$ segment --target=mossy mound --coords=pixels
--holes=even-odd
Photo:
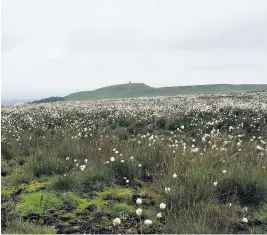
[[[133,189],[129,188],[117,187],[113,187],[115,188],[107,188],[102,192],[101,192],[97,195],[100,195],[98,196],[105,200],[113,200],[124,201],[131,200],[131,198],[133,194]]]
[[[41,189],[45,189],[48,184],[48,182],[42,181],[44,182],[36,181],[32,181],[32,182],[26,185],[25,184],[25,188],[24,186],[26,192],[32,192],[37,191]]]
[[[80,213],[84,211],[89,205],[91,203],[85,199],[73,193],[69,192],[67,193],[62,194],[60,198],[61,198],[62,202],[61,209],[64,209],[68,211],[72,211],[73,209],[73,213]]]
[[[1,202],[6,202],[10,200],[10,198],[13,198],[18,195],[23,191],[23,187],[7,186],[2,185],[1,188]]]
[[[17,185],[17,187],[13,185],[2,185],[1,187],[1,191],[2,201],[8,200],[9,198],[10,197],[17,196],[21,194],[22,192],[25,193],[33,192],[45,189],[49,182],[48,183],[47,179],[43,179],[39,180],[33,181],[28,184],[22,184],[18,187]]]
[[[107,188],[103,191],[98,193],[97,194],[95,198],[89,202],[89,206],[95,205],[93,206],[99,210],[104,209],[106,210],[109,204],[114,204],[114,201],[123,202],[130,202],[133,194],[133,189],[129,188],[117,187],[113,187],[115,188]]]
[[[24,194],[20,196],[20,202],[16,205],[16,210],[24,215],[24,216],[32,214],[45,215],[59,208],[61,204],[61,199],[56,195],[52,193],[45,191],[43,192],[35,192],[27,194]]]
[[[2,185],[1,188],[1,196],[4,197],[10,197],[15,191],[16,193],[16,187],[12,186],[6,186]]]
[[[121,218],[126,219],[128,218],[135,213],[136,208],[134,206],[128,205],[124,203],[115,203],[109,211],[108,211],[111,217],[114,218],[118,217]]]

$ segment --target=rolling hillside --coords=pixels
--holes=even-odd
[[[65,97],[63,97],[67,100],[82,100],[95,99],[116,98],[125,98],[143,96],[150,93],[154,91],[154,88],[148,86],[142,83],[130,83],[132,84],[128,84],[114,85],[105,87],[91,91],[85,91],[81,92],[73,93]]]
[[[73,93],[63,97],[66,100],[72,101],[79,100],[102,99],[127,98],[133,97],[150,96],[168,96],[186,94],[216,93],[221,92],[238,92],[245,91],[249,92],[256,91],[267,91],[267,84],[260,84],[254,85],[250,84],[236,85],[225,84],[207,85],[181,86],[156,88],[151,87],[143,83],[127,83],[129,84],[124,84],[109,86],[91,91],[86,91]]]

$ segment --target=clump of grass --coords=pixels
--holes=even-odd
[[[129,218],[130,216],[135,214],[135,212],[136,208],[133,206],[123,203],[116,203],[110,211],[110,214],[111,218],[117,218],[115,217],[125,218]]]
[[[207,165],[203,163],[201,166],[196,166],[192,163],[193,164],[185,166],[182,168],[177,170],[177,169],[170,168],[171,171],[175,171],[178,175],[176,179],[172,178],[172,175],[167,175],[160,183],[162,190],[163,195],[164,195],[162,200],[166,200],[166,202],[173,214],[177,214],[184,213],[184,211],[191,210],[197,205],[201,203],[208,203],[213,197],[213,187],[211,182],[212,173],[212,169]],[[164,194],[164,188],[170,187],[170,192]]]
[[[161,117],[157,119],[156,122],[156,127],[159,129],[164,129],[166,125],[166,117]]]
[[[93,167],[89,169],[87,169],[83,172],[82,173],[80,179],[82,187],[82,192],[87,193],[92,193],[95,191],[101,191],[106,187],[110,185],[111,185],[113,180],[111,176],[112,176],[108,168],[106,168],[102,167],[102,168]]]
[[[8,160],[12,159],[13,155],[13,151],[11,146],[8,144],[7,143],[1,142],[1,155],[4,160]]]
[[[265,225],[261,226],[257,226],[249,227],[248,229],[248,233],[251,234],[266,234],[267,228],[267,226]]]
[[[67,172],[68,171],[67,167],[66,162],[63,161],[51,156],[47,156],[43,154],[42,155],[38,155],[34,157],[32,161],[29,165],[29,171],[32,171],[35,177],[39,177],[45,175],[49,175],[47,176],[58,174],[62,174]]]
[[[33,173],[24,168],[19,168],[17,167],[8,178],[8,181],[11,185],[18,186],[25,183],[29,183],[34,177]]]
[[[129,134],[126,129],[127,128],[121,127],[117,127],[114,132],[115,132],[116,136],[119,136],[117,137],[121,140],[127,140],[129,136]]]
[[[247,205],[251,205],[257,207],[262,203],[266,201],[267,192],[267,188],[266,188],[261,185],[257,184],[257,182],[249,180],[250,179],[232,179],[228,178],[220,181],[218,186],[216,189],[216,195],[219,202],[223,203],[234,202],[234,201],[239,203],[244,206]]]
[[[258,219],[259,219],[265,223],[266,223],[267,226],[267,203],[264,203],[261,207],[258,213]]]
[[[56,234],[57,230],[52,226],[48,226],[37,224],[30,222],[17,219],[15,220],[9,221],[6,228],[3,232],[3,234]]]
[[[212,220],[208,220],[208,219],[206,221],[207,226],[211,229],[213,233],[217,233],[215,232],[220,231],[223,233],[234,233],[238,232],[239,228],[239,221],[240,223],[239,217],[237,213],[237,208],[228,206],[220,205],[216,205],[209,203],[211,204],[204,204],[203,208],[202,208],[204,215],[205,213],[205,218],[209,218],[213,218]]]
[[[7,200],[5,203],[3,199],[3,188],[1,188],[1,230],[3,234],[5,232],[3,232],[7,227],[9,222],[19,217],[19,214],[15,211],[16,206],[15,202],[11,200]]]
[[[80,175],[73,173],[67,173],[69,174],[55,176],[51,183],[51,189],[57,191],[70,191],[77,192],[81,191],[82,186],[79,178],[78,176]]]
[[[168,218],[162,226],[164,226],[164,231],[168,231],[168,233],[184,233],[203,234],[226,233],[237,233],[239,224],[236,208],[222,205],[218,205],[204,202],[201,202],[192,207],[189,209],[182,211],[178,214],[169,213]]]
[[[110,170],[117,183],[121,185],[126,185],[126,181],[125,178],[129,180],[130,180],[131,184],[135,177],[137,177],[138,179],[137,170],[137,166],[134,166],[132,163],[128,162],[122,163],[118,161],[116,161],[109,164],[110,166]]]

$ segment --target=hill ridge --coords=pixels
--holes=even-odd
[[[70,101],[81,100],[102,99],[106,99],[138,97],[145,96],[169,96],[185,94],[196,94],[207,93],[230,92],[248,92],[267,91],[267,84],[217,84],[193,85],[161,87],[153,87],[149,86],[144,83],[127,83],[121,84],[112,85],[100,88],[90,91],[83,91],[72,93],[62,98]]]

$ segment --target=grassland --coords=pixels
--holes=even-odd
[[[1,184],[2,233],[50,234],[55,233],[175,233],[248,233],[262,234],[267,233],[267,100],[267,93],[237,93],[125,99],[35,104],[2,108],[1,168],[2,186]]]

